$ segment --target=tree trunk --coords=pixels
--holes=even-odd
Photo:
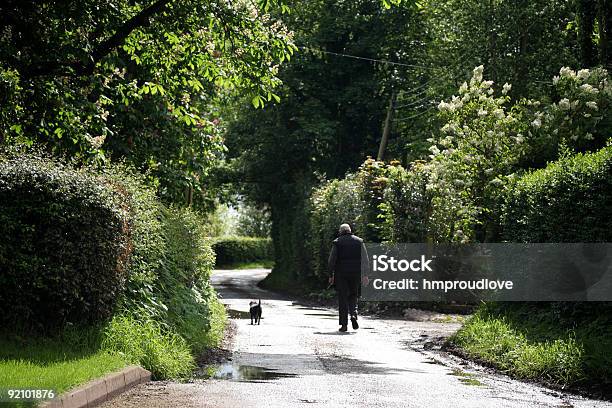
[[[592,38],[594,26],[594,22],[596,15],[596,5],[594,0],[578,0],[577,4],[578,8],[577,12],[578,18],[578,38],[581,56],[581,65],[584,67],[591,67],[596,64],[595,49]]]
[[[598,0],[598,21],[600,42],[599,43],[599,58],[601,65],[609,69],[612,69],[612,43],[611,39],[612,31],[612,0]]]

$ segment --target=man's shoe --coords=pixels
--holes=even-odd
[[[357,330],[359,327],[357,320],[357,319],[356,315],[355,317],[351,317],[352,328],[355,330]]]
[[[342,325],[339,330],[341,332],[346,332],[347,330],[347,325]]]

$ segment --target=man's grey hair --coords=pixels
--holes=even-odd
[[[342,234],[346,234],[351,233],[351,228],[349,224],[343,223],[345,224],[341,224],[339,228],[339,233]]]

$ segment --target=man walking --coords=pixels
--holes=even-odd
[[[329,281],[330,285],[335,283],[336,289],[338,293],[339,309],[339,321],[340,327],[339,331],[343,332],[347,332],[348,319],[349,313],[353,329],[358,329],[359,327],[357,320],[357,302],[359,294],[360,284],[361,269],[367,267],[368,263],[367,252],[362,239],[353,234],[348,224],[342,224],[339,229],[339,237],[334,240],[328,263],[328,267],[330,275]]]

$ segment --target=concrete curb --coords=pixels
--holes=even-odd
[[[102,378],[94,380],[68,392],[50,401],[45,402],[39,407],[50,408],[91,408],[141,383],[150,381],[152,373],[139,366],[129,366],[118,372],[109,374]]]

